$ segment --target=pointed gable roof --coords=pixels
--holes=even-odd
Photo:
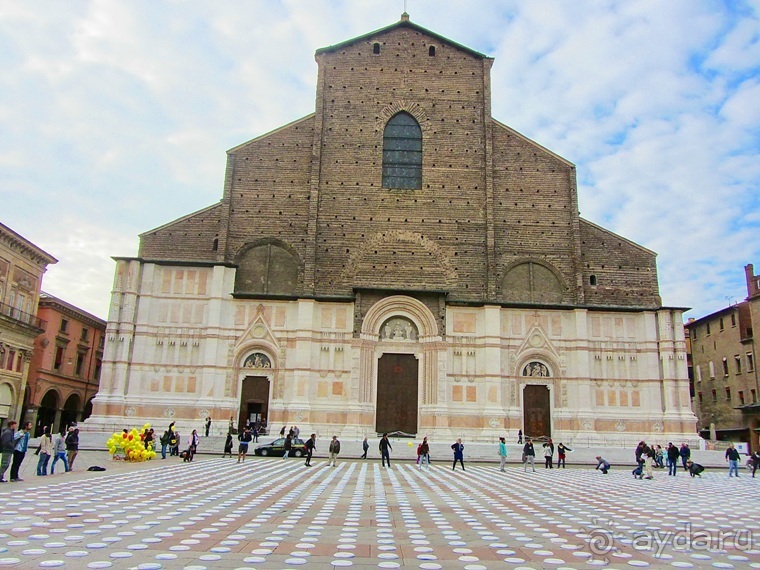
[[[493,59],[491,57],[453,41],[443,36],[411,22],[405,12],[399,21],[393,24],[348,40],[343,42],[322,48],[316,49],[315,55],[333,52],[359,42],[365,41],[374,36],[382,35],[394,30],[402,28],[408,28],[424,34],[458,49],[478,59]]]

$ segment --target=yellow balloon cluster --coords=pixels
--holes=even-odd
[[[111,455],[123,455],[125,460],[139,462],[154,459],[157,453],[153,449],[153,445],[151,441],[146,445],[143,440],[145,432],[150,428],[150,424],[146,423],[143,427],[141,432],[134,428],[131,431],[119,433],[114,433],[106,442],[107,447]]]

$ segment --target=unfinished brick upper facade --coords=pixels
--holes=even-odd
[[[268,293],[322,297],[351,297],[357,288],[446,292],[450,302],[526,303],[654,308],[660,306],[654,253],[579,218],[574,165],[491,118],[490,58],[442,38],[405,20],[388,28],[317,52],[318,72],[316,113],[230,150],[222,203],[142,235],[140,257],[152,260],[221,262],[239,265],[250,248],[270,243],[287,251],[297,271],[296,287]],[[416,191],[382,188],[383,127],[398,112],[410,113],[420,125],[423,136],[422,188]],[[507,273],[524,263],[534,264],[534,289],[541,275],[555,275],[553,294],[529,297]],[[236,293],[265,293],[241,287]],[[519,270],[516,280],[525,281]]]

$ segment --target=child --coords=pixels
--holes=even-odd
[[[230,457],[232,457],[233,441],[232,434],[228,432],[225,443],[224,448],[223,459],[228,453]]]

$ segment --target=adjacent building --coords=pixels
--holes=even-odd
[[[41,433],[43,427],[50,426],[54,433],[65,429],[69,424],[86,419],[92,412],[92,401],[98,389],[104,346],[106,322],[101,319],[62,300],[43,292],[39,300],[38,317],[44,320],[47,324],[43,333],[34,340],[34,351],[28,374],[29,399],[26,404],[26,418],[34,423],[37,433]]]
[[[754,276],[752,264],[745,268],[748,295],[747,299],[697,319],[690,319],[686,325],[691,347],[691,374],[694,401],[693,408],[697,416],[700,435],[708,439],[750,443],[753,450],[759,449],[757,436],[760,426],[760,380],[756,364],[756,354],[752,320],[760,318],[760,292],[758,288],[758,277]]]
[[[26,381],[34,346],[34,340],[44,330],[44,323],[37,315],[37,310],[42,278],[48,265],[58,263],[55,258],[0,222],[0,421],[11,419],[19,421],[25,420],[22,410],[29,393]]]
[[[138,257],[117,259],[101,384],[89,426],[176,422],[194,428],[208,415],[223,425],[253,420],[346,436],[387,432],[491,439],[508,431],[573,441],[617,443],[648,439],[697,440],[689,392],[681,308],[661,306],[655,253],[579,216],[575,165],[491,116],[491,58],[415,24],[404,14],[396,24],[317,51],[316,112],[229,150],[223,195],[220,202],[142,234]]]

